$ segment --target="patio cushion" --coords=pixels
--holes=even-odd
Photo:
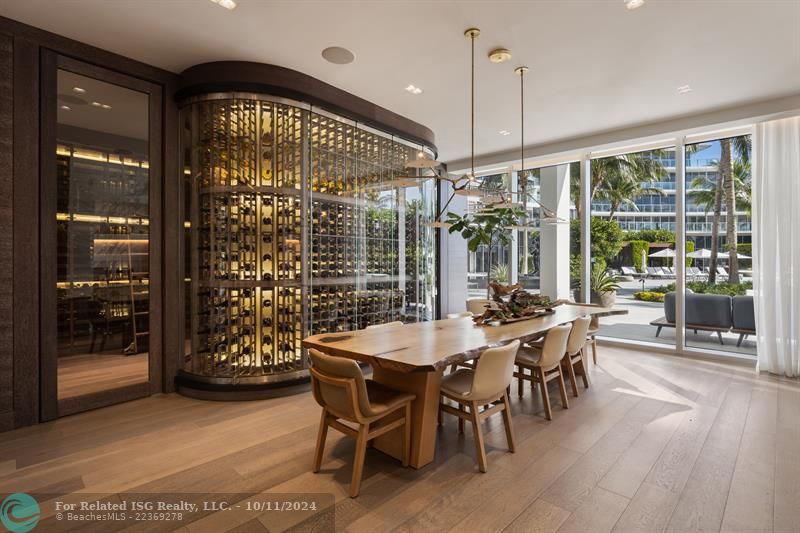
[[[732,298],[733,328],[738,330],[751,331],[755,332],[754,304],[752,296],[736,296]]]
[[[708,326],[718,328],[730,328],[732,324],[732,318],[731,297],[724,295],[687,293],[685,298],[686,316],[686,325]],[[664,305],[665,317],[668,323],[676,323],[675,310],[675,292],[665,294]]]

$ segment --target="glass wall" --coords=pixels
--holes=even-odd
[[[57,245],[57,305],[58,399],[66,399],[148,381],[149,307],[149,185],[148,120],[149,98],[146,94],[59,69],[57,76],[58,98],[56,143]]]
[[[675,255],[676,241],[675,149],[669,149],[628,153],[591,160],[590,192],[591,196],[590,231],[591,266],[590,285],[592,302],[628,310],[628,314],[603,318],[601,334],[608,337],[668,344],[675,344],[675,319],[672,298],[665,299],[665,293],[674,293],[676,281]],[[579,237],[579,230],[573,227],[573,237]]]
[[[739,354],[756,356],[754,312],[752,290],[752,241],[751,208],[752,186],[750,170],[751,143],[749,134],[686,145],[686,239],[693,244],[687,260],[685,309],[686,329],[685,341],[687,346],[734,352]]]
[[[230,97],[193,101],[181,109],[185,186],[187,300],[189,314],[184,372],[219,383],[266,382],[297,378],[308,367],[300,341],[309,335],[357,330],[367,326],[399,320],[409,322],[432,319],[435,311],[435,245],[430,222],[436,214],[436,181],[407,176],[406,164],[417,157],[420,148],[339,118],[266,98]]]
[[[510,283],[512,271],[511,267],[512,255],[511,247],[495,241],[491,246],[481,244],[475,252],[468,252],[467,276],[468,290],[468,297],[473,298],[485,298],[487,294],[487,285],[490,279],[506,283]],[[509,182],[511,175],[506,173],[479,176],[469,188],[480,191],[481,195],[467,196],[466,213],[474,213],[486,208],[487,204],[481,200],[486,196],[491,196],[501,192],[509,190]]]

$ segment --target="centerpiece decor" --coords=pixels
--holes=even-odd
[[[485,311],[480,315],[475,316],[473,320],[479,325],[497,325],[511,323],[536,318],[554,313],[553,309],[562,302],[552,302],[547,296],[529,293],[518,284],[510,285],[503,285],[492,281],[489,285],[490,300]]]

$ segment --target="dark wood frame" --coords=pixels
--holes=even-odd
[[[163,154],[162,87],[157,84],[65,56],[50,50],[44,50],[41,57],[40,140],[40,276],[40,340],[41,346],[40,387],[41,421],[49,420],[62,416],[149,395],[163,390],[162,359],[162,218]],[[57,397],[57,382],[58,360],[57,349],[56,280],[56,167],[55,163],[57,114],[57,70],[64,70],[145,93],[149,98],[149,221],[150,256],[149,297],[149,377],[148,382],[59,401]]]

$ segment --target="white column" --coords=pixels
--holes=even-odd
[[[568,298],[570,294],[569,264],[570,230],[569,224],[542,224],[540,246],[541,293],[553,299]],[[544,206],[553,210],[560,219],[569,220],[569,164],[540,169],[540,185],[541,201]]]
[[[447,229],[443,228],[440,231],[440,294],[441,318],[445,317],[447,313],[461,312],[466,310],[466,301],[468,296],[467,283],[468,251],[466,242],[459,233],[450,234]],[[466,212],[467,198],[463,196],[455,196],[446,210],[462,214]],[[441,201],[443,206],[453,190],[449,185],[443,183]],[[442,218],[446,220],[446,213]]]

